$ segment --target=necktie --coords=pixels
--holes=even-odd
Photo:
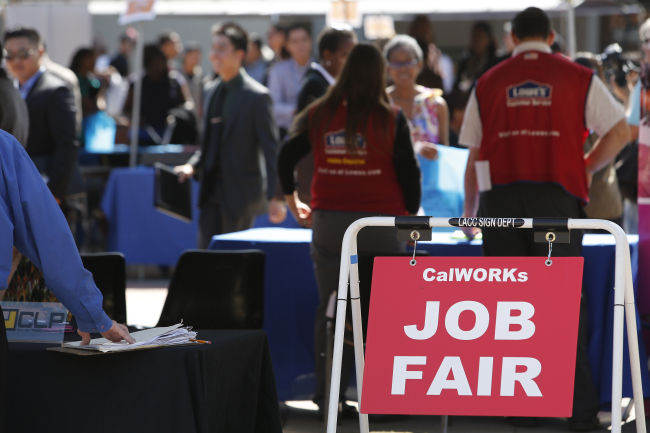
[[[208,124],[209,129],[207,147],[207,153],[205,169],[208,173],[214,171],[218,178],[220,173],[221,140],[225,126],[223,116],[223,110],[228,90],[224,84],[221,84],[214,95],[209,111]]]

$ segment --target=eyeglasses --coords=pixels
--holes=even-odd
[[[16,59],[26,60],[28,58],[35,54],[37,52],[33,49],[31,49],[27,51],[20,51],[15,53],[11,53],[5,50],[4,52],[4,56],[7,61],[12,61]]]
[[[412,59],[411,61],[405,62],[390,62],[389,66],[393,69],[407,68],[411,68],[415,67],[416,64],[417,66],[418,60],[416,59]]]

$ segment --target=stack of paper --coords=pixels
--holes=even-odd
[[[196,340],[197,333],[192,331],[190,327],[184,327],[181,323],[170,327],[149,329],[132,333],[131,336],[137,341],[133,345],[123,341],[115,343],[104,338],[92,339],[88,345],[82,346],[80,342],[64,343],[61,347],[104,352],[109,352],[126,351],[140,349],[147,347],[154,347],[193,344],[199,344]]]

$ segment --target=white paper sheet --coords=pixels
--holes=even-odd
[[[490,166],[489,161],[485,160],[483,161],[475,161],[475,165],[477,181],[479,192],[491,191],[492,187],[491,181]]]
[[[115,343],[104,338],[92,339],[88,345],[81,346],[81,342],[64,343],[62,347],[90,350],[105,352],[133,350],[147,346],[166,346],[191,343],[191,340],[196,339],[197,333],[190,330],[192,328],[185,327],[181,324],[177,324],[169,327],[149,329],[132,333],[131,336],[137,341],[133,345],[123,341]]]

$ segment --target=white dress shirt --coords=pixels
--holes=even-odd
[[[586,127],[602,137],[608,133],[619,121],[625,118],[625,109],[613,96],[599,77],[595,75],[592,80],[588,92],[585,107],[585,115]],[[482,126],[477,98],[473,88],[469,99],[459,137],[459,144],[468,147],[480,147],[482,139]],[[529,41],[517,45],[512,53],[513,57],[528,51],[538,51],[551,54],[551,48],[543,42]]]

